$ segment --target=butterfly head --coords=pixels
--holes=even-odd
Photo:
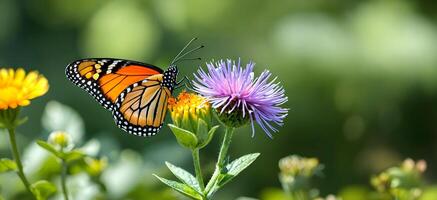
[[[171,65],[164,73],[163,82],[163,86],[167,87],[168,88],[172,91],[174,88],[176,84],[176,79],[179,71],[176,65]]]

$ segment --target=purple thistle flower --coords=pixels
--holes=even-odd
[[[254,121],[256,121],[269,137],[272,137],[271,132],[276,132],[279,130],[273,126],[272,123],[282,127],[283,120],[287,115],[289,109],[281,107],[288,99],[283,88],[280,84],[275,82],[276,78],[269,81],[271,74],[268,70],[264,70],[259,77],[254,77],[253,69],[255,64],[252,62],[248,63],[245,68],[240,66],[240,59],[237,63],[228,59],[226,62],[222,60],[215,63],[207,63],[207,72],[200,68],[197,74],[194,74],[195,78],[193,82],[194,90],[209,100],[213,108],[217,110],[219,116],[224,115],[233,116],[232,120],[248,121],[246,119],[250,119],[252,127],[253,134],[254,136]]]

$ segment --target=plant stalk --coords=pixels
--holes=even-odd
[[[226,127],[226,129],[222,144],[220,150],[218,159],[216,165],[216,167],[212,176],[205,189],[205,193],[208,197],[212,196],[215,191],[215,186],[218,184],[219,178],[223,169],[225,164],[225,160],[227,156],[228,151],[232,138],[235,128],[231,127]]]
[[[192,150],[192,154],[194,166],[196,177],[199,183],[201,190],[204,191],[205,187],[201,170],[200,163],[199,149],[197,148]]]
[[[68,191],[66,185],[67,168],[68,167],[67,164],[64,159],[62,159],[61,164],[62,164],[61,181],[62,190],[64,197],[65,200],[66,200],[70,199],[68,197]]]
[[[18,169],[17,173],[23,183],[25,187],[28,191],[30,193],[34,196],[30,188],[30,184],[25,175],[23,169],[23,165],[22,165],[20,156],[17,145],[16,140],[15,132],[15,128],[8,128],[10,144],[11,150]]]

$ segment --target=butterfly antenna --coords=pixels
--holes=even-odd
[[[194,60],[201,60],[201,58],[199,57],[197,58],[183,58],[179,59],[174,63],[177,63],[181,61]]]
[[[183,59],[183,57],[184,57],[189,54],[198,50],[202,48],[204,48],[204,46],[202,45],[200,46],[199,46],[190,50],[176,58],[173,62],[172,60],[172,64],[173,64]]]
[[[190,44],[196,40],[198,39],[195,37],[191,39],[182,49],[174,58],[171,63],[171,65],[175,63],[175,62],[178,58],[185,50]]]

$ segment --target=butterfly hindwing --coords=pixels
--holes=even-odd
[[[117,126],[129,133],[140,136],[154,136],[161,128],[167,111],[168,99],[171,95],[171,90],[168,88],[162,85],[163,81],[163,74],[158,74],[145,79],[130,86],[122,92],[116,102],[115,107],[113,110],[113,116]]]
[[[86,90],[90,94],[105,108],[109,110],[113,110],[114,104],[120,93],[129,86],[150,76],[157,74],[162,74],[163,70],[155,66],[138,62],[127,60],[107,58],[103,58],[101,59],[84,59],[75,61],[68,65],[66,69],[66,75],[73,83]]]

